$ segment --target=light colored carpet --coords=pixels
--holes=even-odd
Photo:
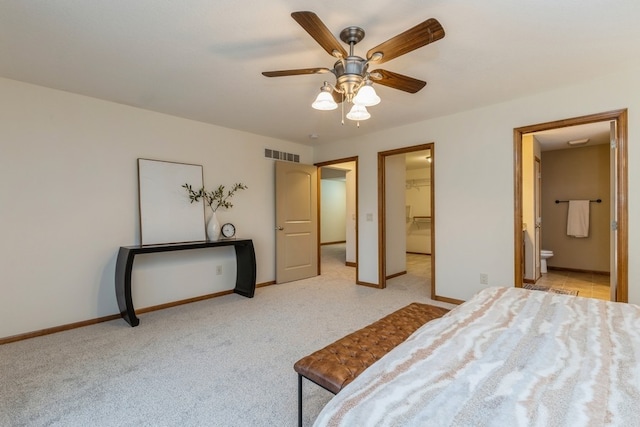
[[[292,369],[296,360],[367,324],[413,301],[426,302],[451,308],[448,304],[428,300],[429,280],[423,273],[412,272],[389,281],[387,289],[379,290],[355,285],[355,268],[344,267],[344,244],[323,248],[323,274],[319,277],[257,289],[254,299],[231,295],[140,315],[141,325],[132,329],[123,319],[0,346],[0,426],[294,426],[297,422],[297,375]],[[304,379],[304,425],[310,425],[332,394]]]

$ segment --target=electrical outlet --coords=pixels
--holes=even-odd
[[[480,284],[488,285],[489,279],[488,274],[484,273],[481,273],[480,276]]]
[[[222,265],[217,265],[216,268],[216,275],[222,275]]]

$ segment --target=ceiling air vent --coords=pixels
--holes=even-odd
[[[270,149],[265,148],[264,154],[266,158],[279,160],[299,163],[301,157],[297,154],[288,153],[281,151]]]

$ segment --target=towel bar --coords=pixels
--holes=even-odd
[[[562,203],[567,203],[570,201],[568,200],[555,200],[556,205],[557,204]],[[602,199],[597,199],[595,200],[588,200],[591,202],[597,203],[601,203],[602,201]]]

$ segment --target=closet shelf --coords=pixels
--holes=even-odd
[[[430,186],[430,180],[428,179],[412,179],[410,180],[406,180],[406,189],[408,189],[415,188],[419,190],[420,187],[426,187]]]
[[[427,224],[431,222],[431,216],[413,216],[413,223],[417,225],[419,229],[421,224]]]

